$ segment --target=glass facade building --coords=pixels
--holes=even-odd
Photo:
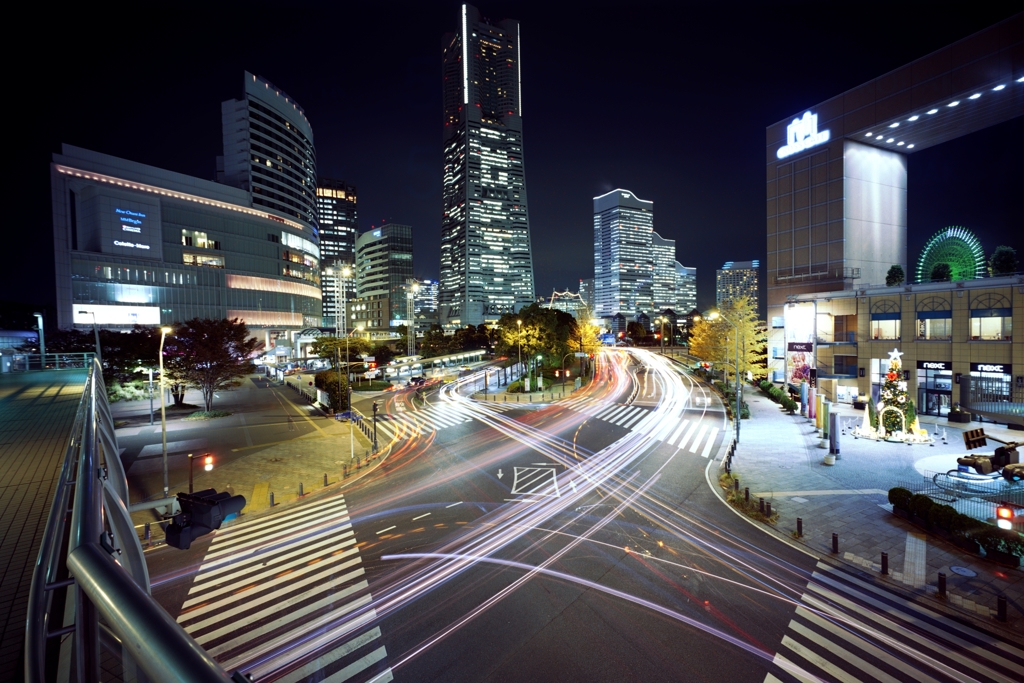
[[[675,309],[677,304],[677,287],[675,265],[675,240],[662,238],[658,233],[652,231],[651,240],[651,253],[653,270],[652,287],[652,311],[660,311],[666,309]]]
[[[595,265],[594,288],[595,316],[610,317],[620,312],[629,319],[640,312],[653,310],[652,291],[654,268],[652,249],[653,219],[653,202],[640,199],[628,190],[617,189],[594,198],[594,245]]]
[[[223,157],[218,160],[218,180],[252,194],[252,204],[274,213],[294,219],[310,227],[316,232],[318,228],[316,194],[317,181],[316,164],[312,130],[303,110],[291,97],[265,79],[246,72],[244,76],[243,95],[241,99],[222,102]]]
[[[356,295],[350,283],[346,283],[344,288],[340,288],[336,270],[346,267],[354,268],[355,256],[355,242],[357,235],[357,189],[341,180],[320,177],[316,193],[322,263],[322,289],[325,326],[334,327],[339,313],[339,291],[343,290],[350,300]]]
[[[353,309],[349,316],[350,329],[362,325],[369,331],[382,331],[405,324],[408,318],[406,295],[409,282],[413,277],[413,239],[411,226],[395,224],[386,224],[362,234],[356,239],[356,257],[355,276],[357,284],[357,298],[351,305]]]
[[[319,280],[319,248],[316,233],[306,224],[267,211],[243,190],[66,145],[52,158],[51,175],[59,328],[91,327],[94,317],[101,327],[128,329],[135,324],[151,325],[170,324],[194,317],[241,318],[252,328],[283,331],[319,325],[322,313]]]
[[[496,321],[503,314],[514,312],[534,301],[534,286],[524,166],[518,23],[512,19],[490,24],[471,5],[462,5],[460,29],[443,38],[443,204],[440,264],[439,319],[446,330]]]
[[[678,261],[674,263],[674,267],[676,278],[676,297],[677,303],[674,309],[679,315],[686,315],[696,308],[697,302],[696,275],[696,268],[683,266]]]

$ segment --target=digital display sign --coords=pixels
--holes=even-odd
[[[815,349],[814,345],[816,317],[816,307],[814,303],[786,304],[785,313],[786,357],[786,378],[788,383],[797,384],[810,378],[811,370],[815,368]]]
[[[800,118],[794,119],[787,128],[787,144],[780,148],[777,153],[777,158],[782,159],[820,144],[827,142],[830,138],[830,130],[818,131],[818,116],[808,111]]]

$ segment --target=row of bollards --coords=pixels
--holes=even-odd
[[[947,575],[943,572],[938,572],[937,577],[937,597],[941,599],[947,599]],[[1007,599],[1005,595],[997,595],[997,619],[1003,622],[1007,621]],[[881,552],[881,561],[880,574],[885,575],[889,575],[889,558],[887,552]],[[832,552],[837,555],[839,551],[839,538],[837,533],[832,533]],[[797,518],[797,535],[802,537],[802,519]]]

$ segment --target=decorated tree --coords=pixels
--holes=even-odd
[[[907,393],[907,384],[902,377],[902,369],[900,357],[903,353],[895,349],[889,353],[890,363],[880,395],[882,405],[879,409],[882,424],[887,434],[909,430],[911,426],[908,410],[910,403]],[[897,411],[884,409],[892,407]]]

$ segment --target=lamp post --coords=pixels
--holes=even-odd
[[[664,316],[660,316],[655,321],[659,323],[660,343],[660,350],[662,355],[664,355],[664,327],[667,320]]]
[[[96,358],[99,360],[102,368],[101,347],[96,318],[96,315],[94,311],[87,311],[81,310],[77,313],[92,316],[92,323],[94,332],[96,353]]]
[[[714,312],[709,316],[713,319],[720,317],[734,327],[736,334],[736,363],[735,367],[736,377],[736,406],[735,411],[736,433],[736,443],[739,443],[740,437],[740,425],[741,417],[740,413],[741,405],[741,396],[742,386],[740,382],[740,367],[739,362],[740,358],[739,343],[740,332],[738,326],[719,312]]]
[[[45,345],[44,326],[43,313],[33,313],[34,316],[37,320],[39,336],[40,354],[41,365],[40,369],[44,371],[46,366],[45,357]]]
[[[522,378],[522,321],[516,321],[515,323],[518,328],[519,332],[516,333],[516,340],[519,344],[519,377]],[[42,330],[42,324],[40,324],[39,329]],[[520,385],[522,384],[520,381]]]
[[[166,335],[172,332],[172,329],[168,327],[161,327],[161,334],[158,357],[159,357],[160,379],[161,413],[162,455],[163,477],[163,491],[165,499],[168,495],[169,489],[167,455],[166,420],[165,405],[165,381],[163,357],[163,349]]]

